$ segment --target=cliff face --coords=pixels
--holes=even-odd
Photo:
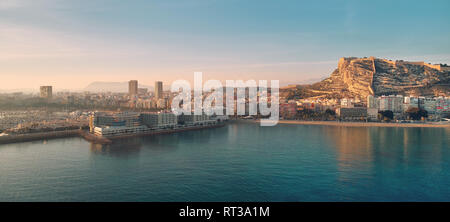
[[[369,58],[340,58],[337,69],[332,73],[330,77],[322,81],[300,89],[302,98],[309,97],[326,97],[331,98],[358,97],[363,99],[370,95],[388,95],[393,94],[410,95],[433,96],[450,96],[450,68],[445,66],[436,65],[432,65],[422,62],[393,61],[371,57]]]

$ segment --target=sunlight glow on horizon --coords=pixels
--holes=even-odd
[[[443,0],[425,6],[422,1],[382,1],[368,3],[357,1],[336,2],[331,0],[318,3],[295,1],[213,1],[201,0],[172,2],[135,0],[131,1],[83,0],[77,1],[55,0],[1,0],[0,6],[0,90],[25,89],[38,89],[40,85],[53,85],[55,89],[82,89],[92,82],[98,81],[111,82],[124,82],[134,78],[144,85],[153,85],[154,81],[163,81],[166,86],[176,79],[191,80],[195,71],[203,72],[205,78],[222,80],[231,79],[279,79],[281,85],[293,84],[312,79],[318,79],[329,76],[336,67],[340,57],[354,56],[358,57],[373,56],[383,58],[440,63],[450,63],[450,30],[443,28],[448,27],[450,19],[450,2]]]

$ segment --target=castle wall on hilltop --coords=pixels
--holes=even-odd
[[[381,61],[388,63],[395,66],[402,65],[415,65],[424,66],[441,71],[450,71],[450,67],[444,66],[443,66],[440,64],[430,64],[423,61],[414,62],[406,61],[398,61],[400,60],[394,61],[385,59],[381,59]]]

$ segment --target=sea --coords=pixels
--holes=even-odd
[[[83,202],[98,201],[239,201],[427,201],[450,201],[450,128],[355,127],[281,124],[271,127],[265,127],[253,122],[230,122],[225,127],[117,140],[111,145],[92,144],[81,138],[66,138],[0,145],[0,201],[14,202],[19,201],[79,201]]]

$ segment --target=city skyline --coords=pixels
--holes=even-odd
[[[446,29],[450,16],[446,10],[450,3],[446,1],[437,1],[432,4],[425,4],[421,1],[379,1],[370,3],[357,1],[323,1],[319,3],[292,1],[248,1],[237,4],[233,1],[180,1],[176,3],[146,1],[116,2],[109,4],[103,0],[82,1],[39,0],[35,1],[5,0],[0,3],[0,75],[2,79],[0,86],[1,90],[24,89],[39,90],[39,85],[53,85],[56,92],[60,89],[79,90],[96,81],[123,82],[133,79],[151,85],[156,79],[168,84],[178,79],[191,80],[194,72],[199,71],[204,73],[206,79],[279,79],[281,86],[326,77],[336,68],[338,58],[352,56],[360,57],[371,56],[383,58],[436,63],[450,63],[450,46],[448,38],[450,31]]]

